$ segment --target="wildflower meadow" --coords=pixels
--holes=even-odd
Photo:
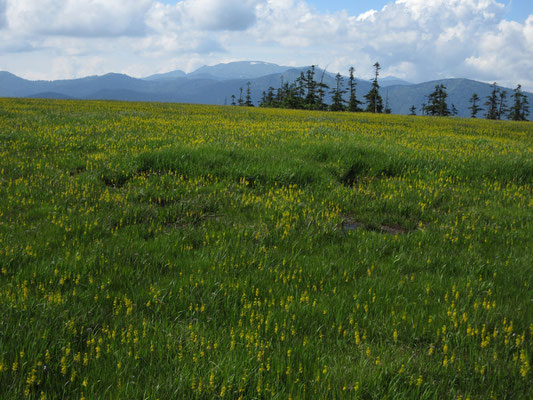
[[[0,399],[531,399],[533,391],[533,123],[520,122],[174,104],[126,102],[0,99]]]

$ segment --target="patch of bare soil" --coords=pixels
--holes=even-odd
[[[362,229],[368,231],[372,231],[387,234],[398,235],[402,235],[407,234],[411,231],[404,227],[397,225],[387,225],[373,226],[360,221],[355,220],[349,216],[343,216],[344,220],[341,224],[341,231],[345,233],[348,231]]]

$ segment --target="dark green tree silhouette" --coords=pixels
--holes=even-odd
[[[521,86],[519,83],[511,96],[513,100],[513,104],[509,110],[508,119],[515,121],[526,121],[529,114],[529,103],[526,95],[522,94]]]
[[[457,116],[458,115],[458,111],[455,105],[452,103],[451,111],[451,115],[453,116]]]
[[[238,104],[239,106],[243,106],[244,105],[243,94],[243,89],[241,86],[240,91],[240,95],[238,100]]]
[[[326,72],[325,68],[322,72],[321,78],[317,85],[317,104],[315,108],[315,109],[320,110],[328,110],[328,106],[325,102],[325,96],[329,87],[328,85],[324,83],[324,77]]]
[[[267,93],[263,92],[263,96],[262,99],[260,103],[260,107],[278,107],[279,105],[277,104],[274,92],[275,89],[271,86],[267,89]]]
[[[364,96],[366,100],[367,105],[366,110],[368,112],[379,113],[383,113],[383,101],[379,93],[379,89],[380,87],[378,83],[379,70],[381,69],[379,62],[374,63],[375,73],[375,77],[373,81],[372,80],[372,85],[370,91]]]
[[[254,107],[254,105],[252,101],[251,92],[251,82],[247,82],[246,97],[244,104],[244,106],[250,107]]]
[[[471,104],[471,106],[467,108],[471,110],[471,118],[476,118],[477,113],[482,110],[480,106],[479,108],[478,101],[479,103],[480,99],[477,93],[474,93],[470,99],[469,101]]]
[[[329,107],[331,111],[345,111],[346,107],[345,106],[345,101],[343,97],[346,91],[343,87],[343,78],[340,73],[337,73],[336,78],[336,82],[335,86],[331,91],[332,99],[332,103],[330,107]]]
[[[410,108],[410,113],[409,115],[414,116],[418,115],[416,113],[416,108],[413,104]]]
[[[442,84],[435,86],[435,90],[428,97],[428,104],[425,108],[428,115],[435,116],[450,116],[450,111],[446,102],[447,96],[446,87]]]
[[[391,110],[389,106],[389,101],[388,90],[387,90],[385,103],[384,112],[386,114],[391,114]]]
[[[493,82],[491,94],[487,96],[487,100],[484,104],[486,107],[486,119],[494,120],[498,119],[499,99],[499,93],[500,89],[497,86],[497,82]]]
[[[499,104],[497,117],[500,121],[503,115],[504,116],[508,111],[506,101],[507,96],[507,92],[505,90],[501,90],[499,94]]]
[[[350,67],[349,72],[350,73],[349,78],[349,91],[350,95],[348,105],[348,111],[353,112],[357,112],[362,111],[361,107],[359,106],[363,103],[357,99],[356,94],[356,87],[357,83],[355,80],[354,74],[355,70],[354,67]]]
[[[303,83],[305,87],[306,91],[306,96],[304,100],[304,105],[306,109],[317,109],[318,99],[317,89],[318,84],[315,80],[315,67],[313,64],[310,69],[307,70],[304,79]]]

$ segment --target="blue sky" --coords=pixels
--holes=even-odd
[[[377,0],[310,0],[307,2],[321,12],[334,12],[340,10],[345,10],[353,15],[358,15],[372,9],[380,9],[391,1]],[[515,0],[503,2],[506,6],[505,17],[508,19],[521,22],[525,21],[528,15],[533,14],[533,0]]]
[[[202,66],[241,60],[256,60],[291,66],[316,65],[327,66],[329,71],[345,73],[352,64],[360,78],[371,78],[373,62],[379,61],[383,67],[381,76],[394,76],[413,82],[445,78],[464,77],[514,87],[519,82],[526,90],[533,91],[533,0],[327,0],[16,0],[0,0],[0,68],[29,79],[47,79],[70,78],[117,72],[139,77],[178,69],[190,72]]]
[[[371,9],[380,9],[388,3],[391,2],[386,0],[307,0],[308,4],[320,12],[336,12],[341,10],[345,10],[352,15],[359,15]],[[533,0],[515,0],[513,1],[506,1],[502,2],[506,5],[505,16],[507,19],[520,22],[524,22],[528,15],[533,14]],[[163,0],[163,3],[169,4],[173,4],[177,3],[177,0]]]

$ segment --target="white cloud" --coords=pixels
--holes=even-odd
[[[4,28],[7,24],[6,9],[7,0],[0,0],[0,30]]]
[[[485,80],[496,81],[501,84],[514,87],[517,83],[521,83],[527,89],[533,92],[533,15],[530,15],[523,25],[516,22],[503,21],[498,24],[497,30],[485,33],[481,39],[478,54],[467,58],[466,63],[471,66],[481,74]]]
[[[184,16],[192,21],[197,29],[215,31],[220,30],[241,31],[246,29],[256,22],[256,7],[263,1],[257,0],[185,0],[178,5],[183,5]]]
[[[178,31],[186,29],[197,31],[241,31],[246,29],[255,23],[257,18],[256,14],[257,6],[265,1],[263,0],[182,0],[173,5],[163,3],[154,1],[151,9],[147,16],[149,26],[159,32],[174,31]]]
[[[374,20],[375,22],[375,14],[377,14],[377,10],[375,10],[371,9],[359,15],[356,20],[359,21],[365,21],[369,20],[373,22]]]
[[[129,35],[142,35],[145,31],[144,18],[153,0],[38,0],[5,0],[7,5],[6,12],[7,19],[10,29],[22,34],[77,36],[82,37],[97,37]]]
[[[328,70],[345,72],[353,64],[361,76],[371,77],[373,63],[378,60],[383,66],[382,75],[394,75],[413,82],[448,77],[466,77],[506,83],[521,82],[525,88],[533,91],[533,15],[524,23],[505,21],[503,0],[393,0],[380,10],[370,10],[360,15],[349,15],[344,11],[333,13],[319,13],[304,0],[182,0],[170,5],[156,0],[0,0],[0,66],[19,72],[24,61],[24,69],[42,68],[41,74],[67,75],[106,71],[147,73],[179,68],[189,71],[197,66],[235,60],[256,59],[287,65],[329,65]],[[56,60],[53,73],[48,65],[40,67],[41,63],[30,62],[32,53],[43,59]]]
[[[391,2],[379,11],[371,10],[358,16],[349,16],[342,12],[331,14],[316,14],[302,1],[286,1],[270,0],[261,10],[259,21],[251,30],[257,41],[277,43],[283,47],[296,49],[303,54],[315,55],[314,62],[347,68],[351,63],[365,71],[365,76],[370,76],[372,63],[367,60],[379,60],[383,66],[383,75],[399,75],[405,79],[416,81],[452,77],[464,77],[478,78],[479,70],[474,62],[467,60],[474,55],[479,54],[486,35],[498,34],[505,9],[504,4],[495,0],[399,0]],[[503,39],[510,52],[517,55],[526,53],[510,37]],[[522,68],[520,75],[527,74],[526,68]]]

